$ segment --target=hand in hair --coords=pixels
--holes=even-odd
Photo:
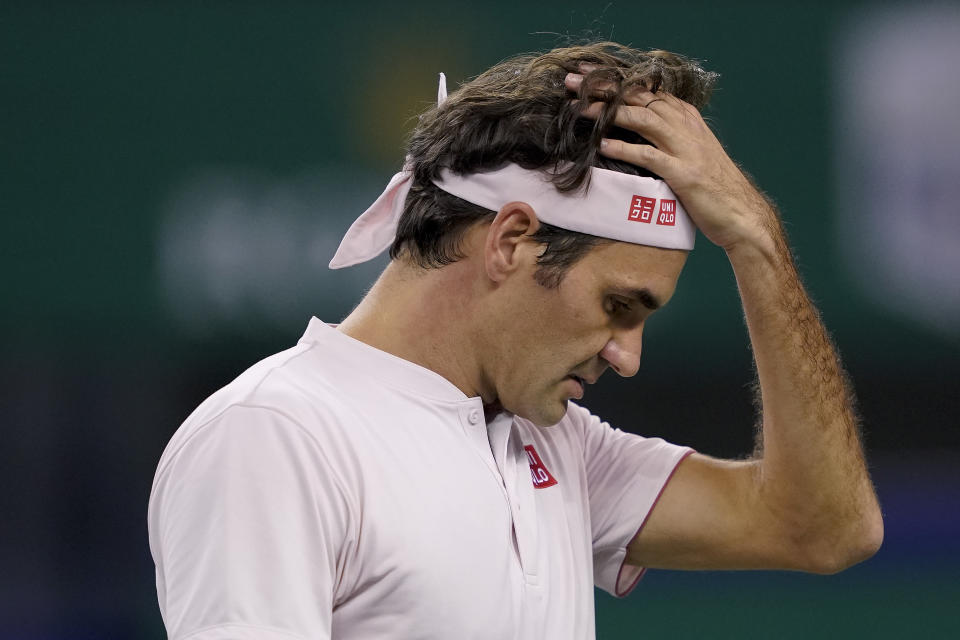
[[[609,158],[625,161],[644,168],[663,178],[680,199],[685,209],[707,238],[728,251],[741,243],[765,243],[777,235],[779,224],[775,209],[727,154],[696,108],[664,91],[650,92],[646,86],[640,84],[624,90],[613,121],[616,126],[638,133],[652,144],[633,144],[613,138],[603,138],[600,153]],[[599,118],[608,104],[611,90],[617,90],[601,83],[582,114],[591,118]],[[570,73],[565,82],[568,89],[578,91],[584,75]],[[593,65],[581,65],[581,72],[588,73],[594,70]]]

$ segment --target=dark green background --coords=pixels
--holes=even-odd
[[[336,202],[338,182],[371,203],[402,160],[403,139],[414,118],[436,95],[436,72],[446,71],[451,87],[513,53],[548,48],[585,34],[686,53],[723,74],[708,115],[729,151],[779,203],[805,279],[843,354],[858,391],[871,458],[887,516],[887,544],[874,560],[839,576],[651,572],[631,597],[618,603],[598,592],[598,637],[940,637],[957,624],[948,607],[960,600],[957,546],[958,336],[936,335],[869,302],[846,271],[834,229],[833,131],[836,37],[872,6],[848,3],[713,3],[521,4],[496,1],[473,5],[446,3],[147,3],[6,3],[0,7],[0,233],[2,394],[0,629],[3,637],[161,637],[144,514],[152,475],[164,443],[195,404],[255,360],[295,343],[311,314],[335,322],[355,304],[375,270],[340,275],[321,272],[328,256],[317,256],[317,273],[276,299],[277,315],[256,307],[226,319],[214,313],[200,331],[178,320],[176,298],[161,285],[160,242],[171,200],[196,178],[213,171],[267,185],[296,184],[305,176],[334,176],[310,194],[319,202]],[[674,300],[648,329],[641,373],[632,380],[606,380],[590,398],[590,407],[622,428],[665,437],[716,455],[741,456],[751,449],[750,358],[732,275],[721,252],[700,237]],[[353,203],[319,221],[300,211],[302,220],[338,238],[358,211]]]

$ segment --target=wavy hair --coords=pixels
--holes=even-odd
[[[565,192],[588,188],[591,166],[637,175],[654,175],[640,167],[599,155],[600,138],[617,138],[633,143],[648,143],[640,135],[612,125],[624,91],[643,83],[650,91],[666,91],[702,110],[709,98],[718,75],[704,70],[697,61],[662,50],[642,51],[611,42],[597,43],[555,49],[546,53],[520,55],[501,62],[453,91],[445,102],[423,113],[409,139],[406,153],[413,170],[413,181],[390,253],[392,259],[407,254],[422,268],[437,268],[463,258],[460,245],[465,230],[477,222],[492,220],[496,213],[446,193],[432,183],[444,167],[460,175],[497,168],[509,163],[549,172],[556,189]],[[538,260],[537,282],[548,287],[558,286],[565,272],[592,247],[608,240],[543,223],[532,237],[545,246]],[[580,73],[584,62],[597,67],[586,75],[577,95],[564,87],[566,73]],[[606,106],[596,120],[584,117],[581,111],[598,99]]]

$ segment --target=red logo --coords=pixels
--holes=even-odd
[[[541,489],[556,485],[557,481],[545,467],[541,459],[532,445],[525,445],[524,448],[527,452],[532,478],[534,488]]]
[[[656,224],[661,225],[674,226],[676,219],[676,200],[662,199],[660,206],[660,211],[658,215]]]
[[[637,221],[647,223],[651,221],[652,216],[656,203],[656,198],[650,198],[637,195],[634,195],[631,204],[628,217],[629,220]]]

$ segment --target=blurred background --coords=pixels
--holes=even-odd
[[[511,54],[549,48],[586,36],[684,52],[723,74],[708,115],[729,151],[780,205],[806,283],[838,345],[859,396],[869,458],[886,517],[886,542],[875,558],[829,578],[791,573],[651,572],[624,601],[597,592],[598,638],[641,637],[959,637],[960,480],[960,357],[960,5],[953,3],[732,3],[703,2],[529,3],[492,0],[483,3],[135,2],[40,3],[7,1],[0,5],[0,304],[0,638],[163,638],[144,518],[153,474],[166,441],[194,406],[254,362],[296,343],[311,315],[336,323],[359,299],[385,262],[333,273],[325,268],[347,226],[378,195],[403,159],[403,143],[416,115],[435,99],[437,72],[446,71],[451,88]],[[633,380],[604,379],[586,403],[618,427],[686,444],[717,456],[744,456],[752,449],[751,361],[734,279],[722,253],[700,237],[673,302],[648,326],[642,370]]]

